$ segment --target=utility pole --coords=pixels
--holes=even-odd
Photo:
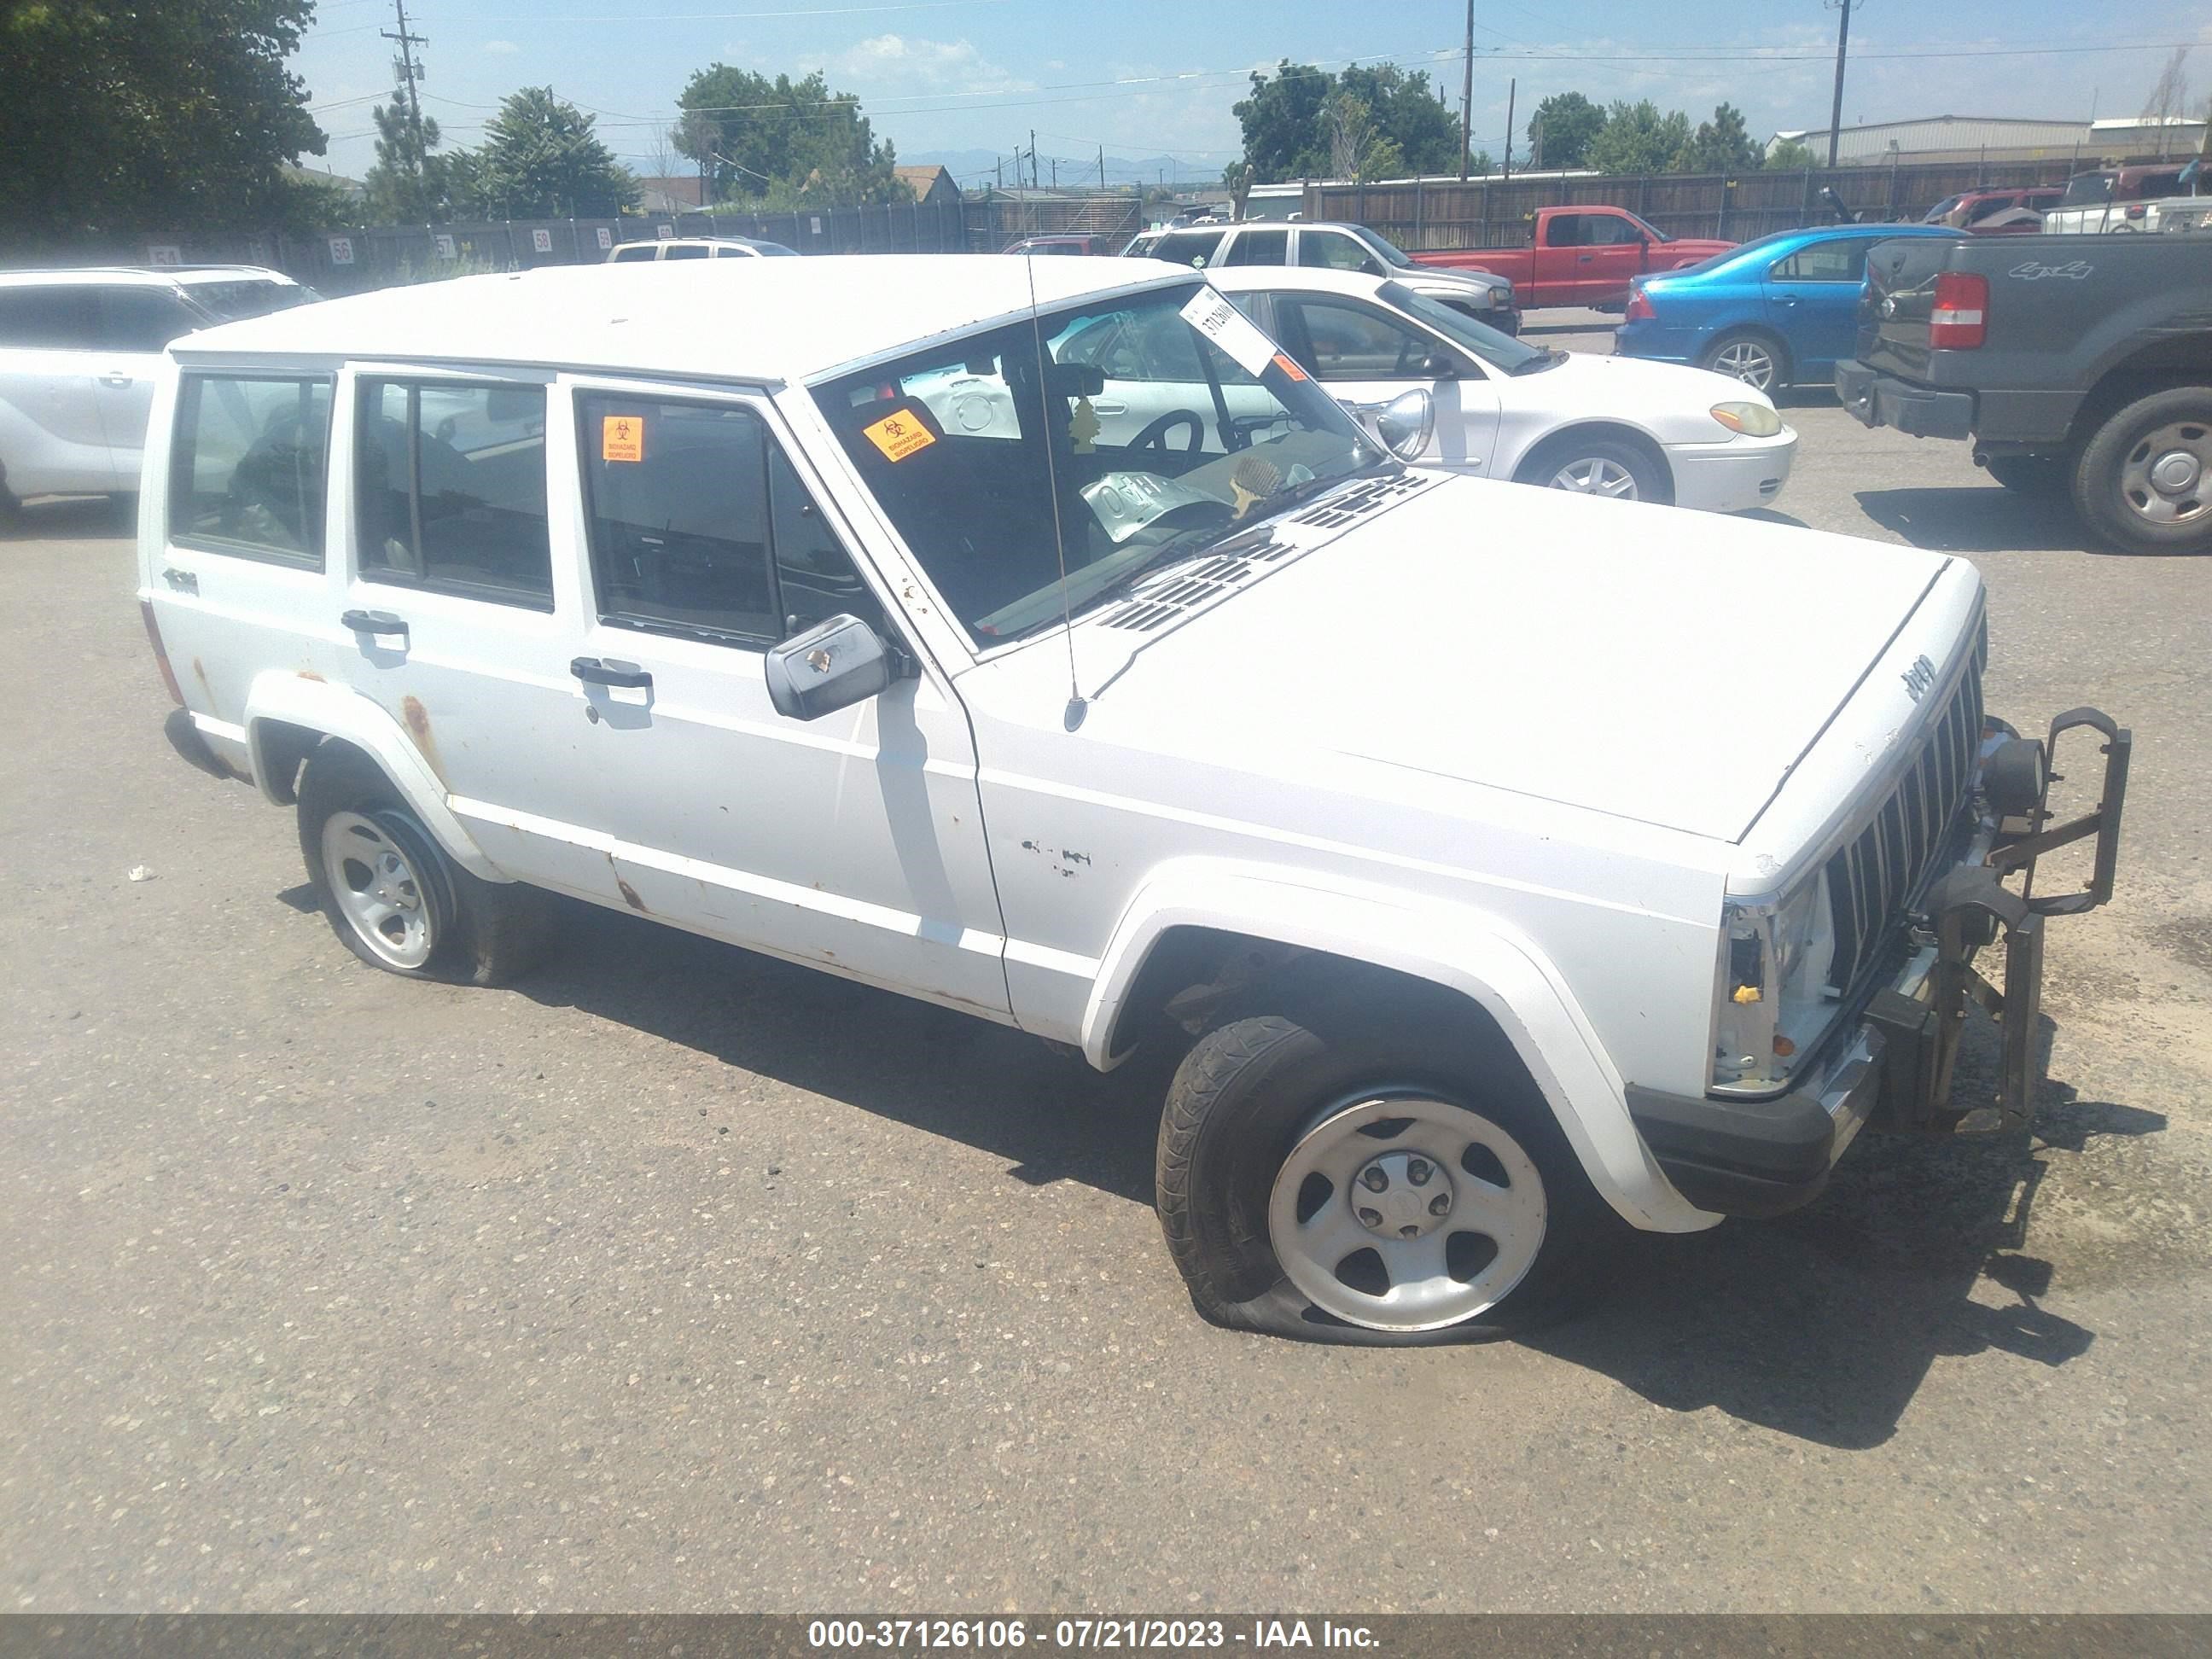
[[[1827,163],[1832,171],[1838,164],[1841,112],[1844,94],[1849,23],[1853,0],[1835,0],[1839,8],[1839,25],[1832,98]]]
[[[1055,157],[1052,164],[1053,189],[1057,190],[1057,172],[1058,158]]]
[[[1037,157],[1035,142],[1036,135],[1033,128],[1030,132],[1030,182],[1032,190],[1040,188],[1037,173]]]
[[[1474,0],[1468,0],[1464,49],[1459,178],[1460,182],[1466,183],[1469,176],[1471,135],[1472,66],[1473,36],[1474,25]]]
[[[1106,173],[1102,143],[1099,147],[1098,156],[1100,191],[1103,194],[1107,189]]]
[[[399,46],[400,57],[393,67],[399,71],[408,106],[411,139],[411,159],[415,173],[419,178],[423,167],[424,148],[416,84],[423,74],[414,60],[413,47],[428,45],[427,38],[410,32],[404,0],[394,0],[398,31],[380,31],[380,37],[393,41]]]
[[[1504,141],[1504,149],[1501,181],[1510,184],[1512,157],[1512,141],[1516,95],[1517,89],[1517,77],[1509,80],[1509,97],[1508,118]]]
[[[1540,102],[1538,111],[1532,118],[1528,131],[1530,144],[1529,172],[1540,173],[1543,168],[1543,120]]]

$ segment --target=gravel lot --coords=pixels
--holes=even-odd
[[[1367,1353],[1221,1334],[1190,1312],[1148,1210],[1155,1097],[1142,1077],[1097,1078],[1020,1036],[608,914],[580,915],[562,961],[507,992],[414,987],[356,965],[310,912],[290,817],[176,762],[159,733],[166,704],[132,608],[129,528],[100,503],[43,503],[0,546],[8,905],[0,916],[11,1035],[0,1107],[0,1585],[6,1610],[2212,1609],[2207,1456],[2208,1170],[2212,1170],[2212,562],[2087,554],[2069,518],[1996,489],[1955,446],[1862,432],[1822,393],[1794,400],[1802,459],[1773,518],[1968,556],[1991,585],[1990,706],[2027,726],[2093,701],[2133,725],[2139,743],[2118,902],[2051,930],[2050,1085],[2036,1141],[1860,1142],[1826,1196],[1796,1216],[1638,1245],[1608,1309],[1525,1346]],[[1752,592],[1714,628],[1747,676],[1786,673],[1794,629]],[[1589,319],[1539,313],[1534,334],[1603,349]]]

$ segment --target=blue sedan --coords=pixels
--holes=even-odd
[[[1754,240],[1686,270],[1638,277],[1615,339],[1615,354],[1702,367],[1734,376],[1771,395],[1790,386],[1830,383],[1836,362],[1852,356],[1856,327],[1856,313],[1869,249],[1881,241],[1910,237],[1959,239],[1963,234],[1945,226],[1844,224],[1784,232]]]

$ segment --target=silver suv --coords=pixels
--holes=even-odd
[[[1485,271],[1446,270],[1420,265],[1388,240],[1363,225],[1340,222],[1301,224],[1255,222],[1230,226],[1197,224],[1139,235],[1123,251],[1125,256],[1152,258],[1201,269],[1241,266],[1296,266],[1345,271],[1396,280],[1506,334],[1516,334],[1522,321],[1511,280]]]
[[[0,273],[0,512],[10,511],[24,496],[48,494],[123,494],[137,491],[155,378],[169,341],[203,328],[283,309],[321,297],[278,271],[246,266],[64,270]]]

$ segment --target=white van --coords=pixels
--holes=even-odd
[[[489,982],[523,970],[557,930],[549,890],[1029,1030],[1109,1068],[1144,1045],[1181,1055],[1159,1132],[1158,1211],[1196,1305],[1223,1323],[1340,1341],[1421,1342],[1501,1332],[1559,1310],[1593,1281],[1598,1243],[1626,1228],[1683,1232],[1807,1202],[1864,1125],[1939,1133],[2029,1110],[2043,922],[2111,892],[2129,735],[2083,709],[2108,751],[2099,809],[2064,829],[2046,823],[2045,749],[1983,714],[1984,589],[1967,561],[1771,526],[1407,468],[1389,450],[1426,434],[1411,414],[1364,428],[1199,274],[1155,261],[894,256],[764,262],[738,283],[711,265],[541,270],[356,297],[181,340],[158,389],[140,531],[141,596],[186,757],[295,810],[306,867],[339,941],[367,964],[405,976]],[[1984,1097],[1950,1098],[1968,994],[2003,1014],[2002,1082]],[[2095,840],[2092,887],[2023,898],[2014,880],[2047,844]],[[1105,318],[1146,343],[1112,372],[1064,353]],[[1177,390],[1145,430],[1103,438],[1103,415]],[[1746,639],[1746,593],[1787,648]],[[2005,972],[1990,986],[1973,965],[2002,932]]]
[[[280,272],[246,265],[0,271],[0,513],[34,494],[125,494],[138,488],[143,436],[162,352],[172,338],[212,325],[297,305],[319,297]]]

